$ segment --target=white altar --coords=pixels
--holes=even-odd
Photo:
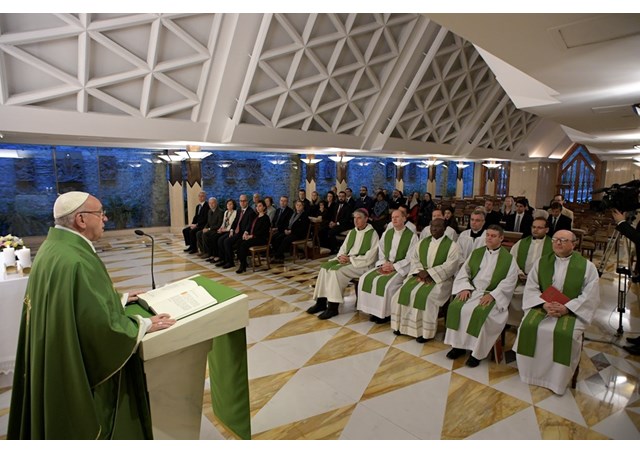
[[[3,275],[4,279],[0,278],[0,387],[12,386],[13,375],[19,332],[23,300],[28,280],[28,276],[23,276],[17,273]]]

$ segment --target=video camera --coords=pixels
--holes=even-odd
[[[602,212],[609,209],[616,209],[622,213],[636,210],[640,208],[640,204],[639,200],[640,194],[640,180],[633,180],[623,184],[613,184],[611,187],[594,190],[592,194],[600,193],[604,193],[602,200],[594,200],[590,201],[590,209],[597,212]]]

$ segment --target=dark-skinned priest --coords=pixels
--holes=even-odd
[[[152,439],[150,412],[142,363],[136,351],[144,334],[169,327],[176,322],[165,313],[146,318],[125,315],[123,302],[134,300],[136,296],[118,295],[103,263],[96,253],[92,243],[102,236],[107,217],[99,200],[85,192],[68,192],[58,197],[53,208],[55,224],[37,253],[30,275],[23,306],[7,434],[8,439]]]
[[[592,320],[600,301],[599,292],[599,277],[595,265],[573,250],[577,242],[575,234],[568,230],[559,230],[552,236],[553,253],[541,257],[534,265],[528,276],[523,297],[523,305],[525,315],[520,326],[514,347],[520,377],[526,383],[547,388],[559,395],[564,394],[580,360],[583,332]]]
[[[441,218],[433,218],[429,227],[424,228],[430,228],[430,234],[421,239],[411,251],[410,256],[410,271],[401,288],[395,294],[392,300],[392,306],[391,327],[396,335],[405,334],[416,338],[416,342],[423,343],[435,337],[437,329],[439,309],[449,300],[451,294],[453,279],[460,266],[460,251],[458,245],[449,237],[445,233],[445,220]]]
[[[379,236],[373,227],[367,223],[368,217],[368,211],[364,208],[358,208],[353,214],[355,228],[349,230],[346,237],[339,250],[336,258],[322,264],[317,279],[313,297],[316,303],[308,309],[307,313],[314,314],[320,312],[319,319],[328,319],[339,314],[339,305],[344,302],[343,292],[353,278],[359,277],[372,268],[377,259]]]
[[[504,236],[503,228],[495,224],[487,227],[485,231],[485,247],[473,250],[455,277],[452,293],[456,296],[448,308],[444,343],[453,347],[448,353],[446,358],[455,359],[466,354],[466,350],[472,351],[465,364],[470,367],[475,367],[488,355],[505,326],[508,316],[508,309],[518,277],[518,269],[516,261],[506,249],[500,246]]]

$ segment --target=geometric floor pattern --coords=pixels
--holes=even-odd
[[[624,339],[615,335],[619,320],[617,311],[617,282],[606,274],[601,280],[601,303],[593,323],[587,330],[576,389],[570,389],[560,397],[545,389],[525,384],[519,378],[511,346],[516,332],[507,331],[505,360],[499,364],[490,359],[483,360],[477,368],[464,367],[464,357],[451,362],[445,356],[450,347],[442,343],[444,328],[441,324],[435,341],[421,344],[406,336],[395,337],[388,325],[376,325],[355,308],[355,294],[350,287],[340,315],[324,322],[304,312],[312,303],[313,286],[321,260],[298,260],[294,265],[288,257],[284,265],[238,275],[234,269],[222,270],[182,251],[184,245],[178,236],[167,234],[156,237],[155,276],[157,286],[197,274],[204,275],[249,295],[250,322],[247,333],[253,439],[344,439],[363,440],[386,439],[427,440],[466,439],[483,440],[574,439],[640,439],[640,357],[629,356],[619,345],[625,344]],[[137,239],[104,239],[98,248],[117,289],[123,291],[149,289],[150,249]],[[235,439],[216,418],[212,411],[207,379],[203,404],[201,439]],[[625,335],[640,335],[640,306],[636,295],[629,292],[623,323]],[[6,438],[11,387],[0,389],[0,438]]]

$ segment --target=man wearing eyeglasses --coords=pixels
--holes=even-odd
[[[30,275],[24,301],[17,354],[7,435],[9,439],[152,439],[150,412],[142,363],[136,351],[144,334],[168,328],[176,322],[166,313],[147,318],[125,315],[122,301],[134,300],[135,296],[119,295],[92,244],[102,236],[107,217],[98,199],[84,192],[68,192],[58,197],[53,208],[55,224],[37,253]]]
[[[528,276],[523,298],[523,307],[525,315],[520,326],[514,347],[520,377],[526,383],[547,388],[559,395],[563,395],[580,360],[583,332],[591,322],[600,301],[599,294],[598,273],[595,265],[573,250],[577,242],[575,235],[569,230],[560,230],[553,235],[552,242],[553,253],[541,256],[533,266]]]

